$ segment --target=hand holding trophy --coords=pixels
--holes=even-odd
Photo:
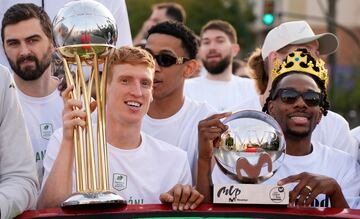
[[[284,158],[285,152],[285,140],[281,129],[277,122],[271,117],[264,113],[256,111],[247,110],[235,113],[225,119],[223,123],[229,127],[221,136],[220,145],[214,149],[214,157],[221,171],[225,173],[230,178],[239,182],[241,184],[225,185],[214,185],[213,199],[214,203],[230,203],[253,204],[288,204],[289,195],[285,188],[274,185],[261,185],[259,184],[270,178],[280,167]]]
[[[105,124],[106,79],[108,67],[108,57],[113,49],[117,39],[117,29],[115,20],[107,8],[98,2],[91,0],[80,0],[67,3],[58,13],[53,22],[53,26],[54,40],[58,51],[61,55],[63,60],[66,80],[67,84],[74,86],[71,96],[74,100],[83,100],[83,107],[86,113],[86,120],[91,121],[90,109],[91,93],[92,87],[95,86],[97,106],[97,131],[96,135],[97,143],[94,142],[93,128],[91,122],[87,122],[86,128],[78,127],[74,130],[74,140],[76,179],[76,193],[62,203],[62,207],[96,204],[126,204],[126,201],[121,197],[109,191],[107,148]],[[90,79],[86,83],[82,67],[85,65],[91,66]],[[77,65],[74,78],[70,71],[69,64]],[[103,69],[102,74],[99,73],[99,64],[103,64]],[[94,145],[98,145],[96,149]]]

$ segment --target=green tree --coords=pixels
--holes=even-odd
[[[333,86],[335,90],[334,95],[330,104],[331,106],[331,110],[341,114],[345,117],[349,123],[350,127],[354,127],[360,125],[360,89],[356,89],[360,87],[360,65],[353,65],[355,66],[350,66],[344,70],[336,72],[336,82],[335,86]]]
[[[186,25],[192,29],[195,33],[199,34],[202,26],[210,20],[215,19],[221,19],[230,22],[235,28],[237,30],[239,43],[242,49],[241,56],[247,56],[249,52],[253,50],[255,42],[255,34],[249,29],[255,19],[253,12],[253,5],[245,0],[211,0],[205,1],[183,0],[174,0],[172,1],[180,4],[185,8],[187,15]],[[151,6],[156,3],[167,2],[163,0],[126,0],[132,34],[134,37],[141,28],[143,23],[151,14]]]

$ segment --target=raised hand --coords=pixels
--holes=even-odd
[[[212,183],[211,176],[213,160],[213,148],[220,139],[221,134],[226,131],[228,127],[222,123],[220,119],[224,118],[232,114],[228,112],[226,113],[216,114],[209,117],[199,122],[198,127],[198,148],[199,152],[198,161],[198,170],[202,170],[197,172],[197,183],[196,188],[200,193],[204,195],[204,202],[209,203],[212,201],[211,190]]]
[[[199,158],[211,159],[213,154],[213,150],[214,142],[215,141],[220,138],[221,134],[226,131],[228,127],[222,123],[220,119],[224,118],[231,115],[230,111],[225,113],[217,114],[215,114],[199,122],[198,126],[198,130],[199,152]]]
[[[63,139],[69,140],[73,141],[73,130],[78,126],[85,127],[86,123],[86,112],[82,110],[82,101],[80,100],[76,100],[71,98],[71,92],[74,88],[74,86],[68,86],[61,94],[63,98],[64,103],[64,107],[62,115],[63,117]],[[91,102],[90,107],[91,112],[95,110],[96,108],[96,102],[95,101]]]

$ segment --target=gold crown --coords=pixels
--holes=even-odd
[[[275,62],[274,67],[272,71],[272,76],[273,80],[274,80],[281,75],[290,72],[301,72],[313,75],[317,77],[321,80],[324,81],[326,87],[328,80],[328,72],[326,68],[325,67],[325,62],[321,59],[320,58],[316,60],[314,59],[316,63],[315,62],[314,64],[312,60],[309,60],[310,55],[306,50],[304,51],[295,51],[289,54],[280,66],[279,62]]]

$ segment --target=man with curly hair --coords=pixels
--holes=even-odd
[[[260,98],[254,99],[238,105],[235,110],[250,109],[261,110],[269,93],[272,84],[271,71],[276,63],[276,60],[281,60],[292,51],[298,48],[305,48],[315,57],[327,55],[336,52],[339,44],[337,37],[331,33],[327,33],[315,34],[308,23],[302,20],[297,21],[285,22],[274,28],[267,34],[261,49],[256,49],[250,57],[248,63],[251,70],[251,77],[255,79]],[[350,134],[350,130],[348,122],[338,113],[329,110],[327,117],[323,118],[312,134],[312,139],[324,144],[344,151],[356,158],[358,157],[358,147],[355,143]]]
[[[325,86],[327,78],[327,73],[322,60],[313,58],[306,50],[299,49],[289,54],[280,67],[276,67],[272,72],[273,82],[263,110],[272,116],[279,124],[283,131],[286,143],[286,154],[282,166],[271,178],[263,183],[271,185],[276,184],[281,186],[289,183],[290,193],[289,206],[304,206],[352,208],[356,208],[359,202],[360,182],[360,166],[350,155],[342,151],[329,147],[311,139],[311,135],[323,116],[327,114],[329,106]],[[200,134],[199,151],[199,157],[211,157],[213,146],[211,142],[220,136],[220,134],[228,128],[220,122],[221,115],[216,118],[204,120],[199,125]],[[208,175],[211,171],[211,166],[209,162],[205,165],[204,159],[199,160],[199,169],[201,164],[202,171],[198,176],[198,188],[209,201],[212,183],[217,184],[239,183],[223,174],[218,166],[214,167],[211,180]],[[220,130],[218,135],[210,136],[215,128]]]

